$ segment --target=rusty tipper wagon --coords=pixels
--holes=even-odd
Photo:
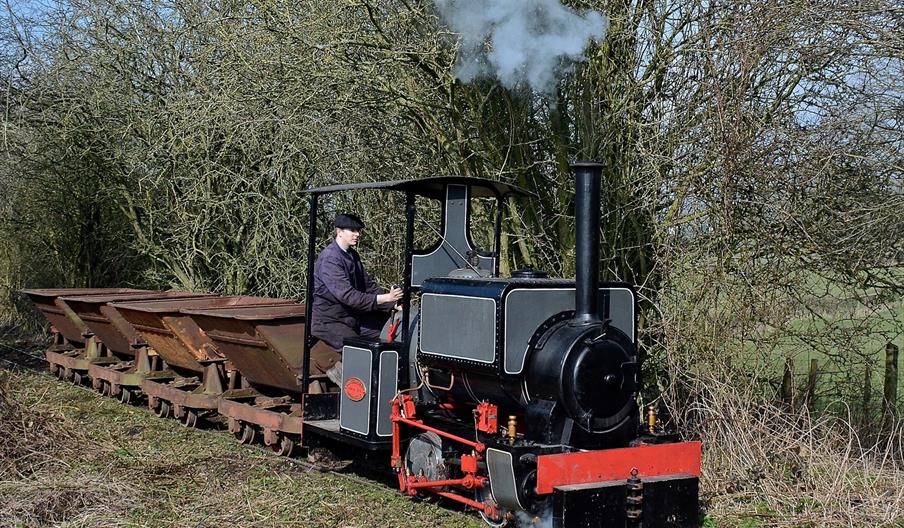
[[[248,296],[207,297],[172,300],[120,302],[113,305],[124,319],[132,325],[139,335],[139,342],[145,344],[153,354],[164,362],[156,376],[141,379],[140,387],[147,397],[147,404],[158,416],[165,417],[171,414],[188,426],[196,426],[199,413],[216,410],[225,389],[234,389],[239,381],[237,372],[211,340],[185,311],[195,309],[240,309],[252,306],[294,304],[291,300]]]
[[[153,365],[146,348],[139,341],[137,332],[120,314],[112,303],[127,300],[142,300],[198,298],[213,295],[187,292],[168,291],[164,292],[137,292],[117,293],[106,295],[72,296],[61,297],[87,326],[88,330],[85,335],[91,337],[91,344],[86,349],[86,356],[92,357],[88,369],[88,375],[91,379],[93,387],[104,394],[119,397],[123,403],[128,403],[144,378],[153,375],[158,369]]]
[[[301,438],[303,427],[302,417],[311,418],[310,413],[302,413],[304,388],[301,384],[304,352],[305,306],[285,304],[268,306],[253,306],[230,309],[198,309],[185,311],[210,338],[241,374],[241,386],[226,392],[218,402],[219,413],[228,418],[229,429],[242,443],[252,443],[260,432],[263,442],[281,455],[289,455]]]
[[[75,295],[82,296],[107,295],[122,293],[145,293],[149,291],[123,288],[99,288],[67,289],[31,289],[23,291],[51,324],[53,343],[45,353],[50,372],[60,378],[80,384],[92,361],[99,357],[98,349],[86,324],[72,309],[62,297]]]

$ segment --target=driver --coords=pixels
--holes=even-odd
[[[402,298],[402,288],[394,287],[388,292],[379,287],[366,272],[359,256],[354,248],[358,243],[364,224],[355,214],[337,214],[335,218],[335,238],[319,255],[314,266],[314,280],[311,330],[313,336],[319,339],[311,351],[311,374],[325,374],[333,382],[340,386],[342,368],[340,351],[345,338],[359,336],[367,338],[378,339],[383,326],[397,302]]]

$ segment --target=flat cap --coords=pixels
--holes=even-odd
[[[336,215],[335,220],[335,227],[337,228],[355,230],[360,230],[364,228],[364,223],[358,216],[348,213],[341,213]]]

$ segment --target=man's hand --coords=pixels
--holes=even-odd
[[[376,300],[379,305],[398,302],[402,298],[403,294],[403,290],[395,285],[388,293],[377,295]]]

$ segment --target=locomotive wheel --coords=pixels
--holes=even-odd
[[[158,399],[157,405],[154,411],[157,416],[163,418],[167,418],[170,414],[170,410],[171,410],[169,402],[161,399]]]
[[[129,404],[132,400],[133,395],[133,391],[125,387],[120,387],[120,402],[123,404]]]
[[[273,443],[270,447],[277,455],[287,457],[291,455],[295,447],[295,443],[287,434],[280,434],[277,442]]]
[[[185,409],[182,419],[180,421],[185,427],[193,428],[197,427],[198,414],[197,411],[190,409]]]
[[[442,438],[434,432],[426,432],[416,436],[411,440],[405,453],[404,463],[408,474],[432,481],[449,479],[448,469],[444,461]],[[418,494],[418,497],[433,500],[437,497],[431,493]]]
[[[508,510],[503,508],[502,508],[498,518],[492,518],[482,511],[479,511],[479,515],[486,524],[493,528],[503,528],[509,524],[507,517]],[[477,488],[475,491],[475,500],[482,503],[486,502],[488,498],[492,503],[492,496],[486,488]]]

